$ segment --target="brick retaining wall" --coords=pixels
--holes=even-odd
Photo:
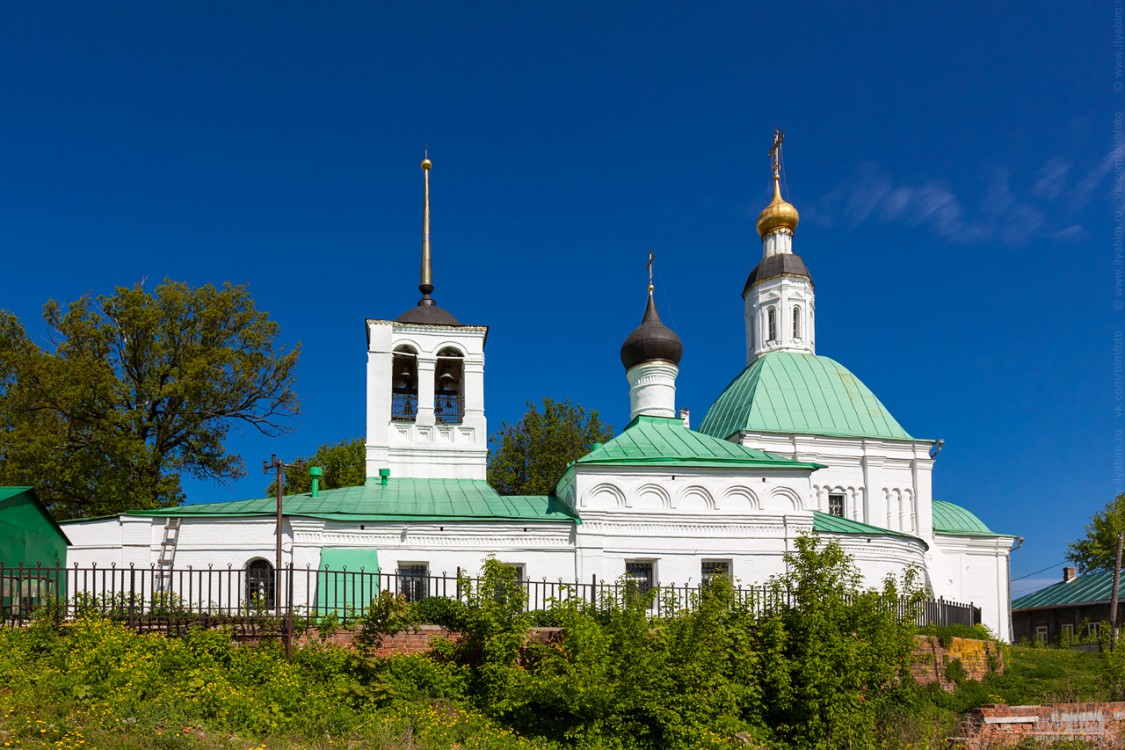
[[[980,681],[992,671],[1005,672],[1002,647],[996,642],[956,637],[950,639],[948,648],[943,646],[938,638],[933,636],[916,636],[915,654],[912,669],[915,679],[922,684],[938,683],[945,690],[952,691],[956,685],[948,678],[951,671],[950,667],[954,660],[960,661],[966,681]]]
[[[382,657],[402,654],[425,653],[431,650],[431,643],[435,639],[457,642],[462,638],[462,634],[436,625],[421,625],[416,628],[406,630],[390,635],[385,635],[379,648],[374,650],[374,655]],[[561,638],[561,628],[540,627],[530,629],[528,638],[530,642],[547,643],[558,642]],[[350,630],[341,630],[325,637],[323,641],[329,644],[352,647],[357,633]],[[315,629],[311,629],[295,640],[299,645],[321,641],[319,632]]]
[[[963,718],[956,736],[950,739],[954,747],[969,750],[1014,747],[1027,740],[1050,742],[1065,740],[1080,740],[1091,743],[1095,748],[1120,747],[1125,735],[1125,702],[1101,702],[1023,706],[988,704],[972,711]]]
[[[966,680],[980,681],[995,667],[998,672],[1004,672],[1003,653],[999,644],[974,639],[952,638],[948,647],[943,647],[938,638],[930,636],[917,636],[912,671],[915,678],[921,684],[939,683],[946,690],[952,690],[955,686],[948,678],[949,666],[954,659],[960,660]],[[421,625],[416,628],[385,636],[381,646],[374,653],[378,656],[389,656],[399,654],[425,653],[431,650],[431,640],[438,639],[457,642],[463,635],[435,625]],[[529,633],[529,640],[542,643],[558,642],[561,638],[561,628],[532,628]],[[353,646],[355,631],[341,630],[326,637],[324,642],[349,647]],[[295,641],[300,644],[320,641],[320,634],[313,628]]]

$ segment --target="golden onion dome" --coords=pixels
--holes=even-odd
[[[782,198],[779,183],[779,176],[775,174],[774,179],[774,194],[770,203],[761,211],[757,223],[757,230],[759,234],[763,238],[767,235],[779,230],[786,229],[792,234],[799,222],[799,215],[796,208]]]

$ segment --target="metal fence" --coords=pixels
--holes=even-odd
[[[298,627],[314,625],[326,616],[345,626],[359,620],[380,592],[388,592],[412,602],[440,596],[465,603],[471,592],[482,592],[482,579],[461,575],[433,575],[411,570],[390,572],[286,567],[278,573],[272,567],[163,569],[159,567],[0,567],[0,625],[25,625],[37,610],[47,608],[58,619],[68,620],[93,611],[140,629],[179,632],[192,625],[212,626],[229,625],[238,633],[257,635],[282,630],[292,632],[294,618]],[[626,579],[600,580],[595,575],[587,582],[516,580],[527,611],[545,611],[556,603],[576,600],[595,609],[642,594],[651,617],[670,617],[695,608],[707,584],[678,586],[642,583]],[[940,599],[899,603],[899,617],[913,617],[918,625],[980,624],[980,608]],[[768,586],[734,587],[730,604],[758,616],[792,605],[784,589]]]

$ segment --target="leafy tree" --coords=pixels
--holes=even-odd
[[[494,447],[487,469],[488,482],[502,495],[550,495],[568,464],[587,453],[594,444],[610,440],[613,436],[612,427],[602,422],[597,411],[588,411],[569,400],[559,401],[544,397],[541,411],[528,401],[528,410],[517,425],[505,424],[491,438]]]
[[[1117,533],[1125,531],[1125,494],[1121,494],[1105,506],[1102,511],[1093,515],[1086,527],[1086,533],[1084,537],[1071,543],[1066,558],[1076,564],[1082,574],[1099,570],[1111,570],[1115,562]]]
[[[323,472],[319,485],[321,489],[329,489],[363,485],[366,479],[366,450],[364,438],[349,439],[333,444],[322,444],[311,457],[298,459],[295,466],[286,467],[284,477],[284,490],[287,494],[309,492],[311,488],[311,478],[307,467],[316,466],[322,468]],[[266,495],[273,496],[276,492],[276,479],[266,488]]]
[[[269,436],[286,431],[284,420],[300,411],[292,381],[300,347],[287,352],[274,346],[279,325],[256,308],[246,286],[190,286],[166,280],[149,293],[140,284],[94,299],[88,294],[65,308],[52,299],[42,311],[49,330],[47,347],[38,346],[13,314],[0,311],[0,483],[36,485],[40,496],[57,515],[77,517],[170,506],[182,502],[181,475],[224,481],[245,474],[242,457],[227,452],[223,444],[231,425],[247,425]]]
[[[860,589],[860,576],[851,557],[834,540],[823,544],[815,534],[798,536],[794,551],[786,554],[787,572],[773,582],[788,605],[777,610],[761,622],[758,647],[761,683],[770,699],[765,706],[765,721],[796,748],[873,748],[886,746],[876,735],[880,717],[910,697],[908,676],[914,641],[913,617],[900,617],[903,598],[917,605],[922,594],[910,573],[899,587],[889,576],[881,591]]]

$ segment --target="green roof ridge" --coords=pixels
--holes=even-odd
[[[862,534],[867,535],[886,535],[909,539],[919,542],[928,550],[929,544],[919,537],[906,533],[883,528],[823,512],[813,510],[813,530],[820,533]]]
[[[780,351],[767,353],[759,357],[732,380],[708,410],[699,427],[699,432],[725,439],[744,430],[796,434],[913,440],[870,389],[845,367],[831,358],[813,354]]]
[[[691,430],[685,426],[682,419],[641,415],[637,417],[618,435],[576,460],[575,465],[650,465],[723,467],[728,466],[766,466],[775,468],[812,469],[824,468],[822,464],[794,461]]]
[[[283,515],[341,521],[493,521],[500,520],[575,523],[578,519],[563,503],[553,496],[500,496],[485,480],[405,478],[390,477],[385,487],[378,478],[369,478],[365,485],[323,490],[314,498],[309,492],[283,496]],[[127,511],[125,515],[163,517],[252,517],[275,515],[277,498],[267,497],[244,500],[186,505],[156,510]]]

